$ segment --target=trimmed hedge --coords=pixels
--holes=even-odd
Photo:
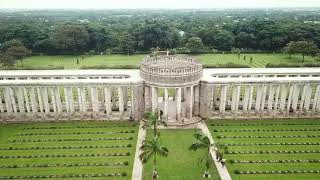
[[[125,145],[99,145],[81,146],[67,146],[49,147],[42,147],[36,146],[38,147],[14,147],[0,148],[0,150],[35,150],[52,149],[81,149],[98,148],[121,148],[132,147],[132,144],[129,144]]]
[[[289,143],[283,142],[285,143],[227,143],[224,145],[229,146],[254,146],[252,145],[257,146],[261,146],[268,145],[266,146],[273,145],[320,145],[320,142],[309,142],[311,143],[307,142],[303,143],[297,142],[299,143],[292,142],[294,143]]]
[[[233,159],[228,162],[233,163],[240,163],[247,164],[251,163],[249,164],[256,163],[320,163],[320,160],[319,159],[307,160],[233,160]]]
[[[130,156],[131,153],[129,152],[125,153],[115,153],[93,154],[77,154],[59,155],[52,155],[48,154],[44,155],[31,155],[7,156],[0,156],[0,159],[6,159],[27,158],[57,158],[74,157],[93,157],[110,156]]]
[[[250,175],[259,174],[298,174],[315,173],[320,173],[320,170],[271,170],[267,171],[269,170],[257,171],[247,171],[235,170],[234,173],[237,174],[248,174],[246,175],[252,174]]]
[[[136,127],[137,125],[138,124],[133,124],[131,125],[115,125],[117,126],[109,125],[92,126],[57,126],[41,127],[28,127],[22,128],[22,130],[26,130],[41,129],[75,129],[80,128],[78,129],[94,128],[104,128],[121,127]]]
[[[107,65],[96,65],[90,66],[84,65],[79,68],[81,69],[138,69],[138,66],[136,65],[111,65],[113,66]]]
[[[211,124],[211,126],[272,126],[287,125],[320,125],[320,123],[241,123],[239,124]]]
[[[266,136],[252,135],[236,136],[229,136],[219,135],[216,137],[220,139],[223,138],[320,138],[320,135],[267,135],[269,136],[265,135]]]
[[[306,128],[302,129],[223,129],[219,130],[215,129],[212,131],[217,132],[275,132],[292,131],[320,131],[320,128],[308,129],[310,128]]]
[[[19,176],[0,176],[0,179],[28,179],[51,178],[63,178],[61,179],[70,178],[82,178],[99,177],[112,177],[123,176],[127,176],[127,174],[126,172],[122,172],[120,173],[109,173],[91,174],[64,174],[46,175],[37,175]]]
[[[204,63],[203,68],[251,68],[251,66],[243,64],[236,64],[232,63],[228,63],[226,64],[205,64]]]
[[[109,131],[105,132],[101,131],[93,132],[57,132],[41,133],[21,133],[17,135],[19,136],[29,136],[46,135],[74,135],[91,134],[109,134],[126,133],[135,133],[135,130],[125,130],[121,131]]]
[[[125,137],[118,137],[114,138],[82,138],[76,139],[78,138],[62,139],[25,139],[13,140],[9,141],[10,143],[23,142],[58,142],[75,141],[97,141],[114,140],[133,140],[133,137],[123,138]]]
[[[287,67],[291,68],[304,67],[320,67],[320,63],[313,63],[297,64],[274,64],[268,63],[266,66],[266,68],[289,68]]]
[[[130,163],[127,161],[123,162],[117,163],[87,163],[89,162],[82,163],[77,163],[65,164],[67,163],[59,164],[22,164],[8,165],[0,166],[0,168],[34,168],[38,168],[55,167],[73,167],[90,166],[126,166]]]
[[[310,153],[320,153],[320,150],[291,150],[287,151],[289,150],[262,150],[258,151],[227,151],[226,154],[293,154]]]

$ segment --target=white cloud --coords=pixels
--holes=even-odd
[[[122,9],[131,8],[240,8],[263,7],[320,7],[320,0],[0,0],[0,8],[26,8],[30,9],[37,8],[55,8],[94,9],[103,9],[124,8]]]

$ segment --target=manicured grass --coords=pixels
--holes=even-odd
[[[203,54],[196,57],[202,61],[204,65],[219,64],[228,64],[226,63],[242,64],[247,65],[251,67],[266,67],[267,63],[276,64],[299,64],[299,66],[302,62],[302,58],[301,55],[293,55],[291,59],[288,58],[290,57],[286,54],[276,54],[268,53],[264,54],[241,54],[240,59],[238,59],[238,55],[236,54]],[[316,59],[309,56],[305,58],[305,63],[311,63],[316,61]],[[251,64],[250,62],[250,58],[252,57],[253,59]],[[246,56],[246,58],[244,61],[244,56]]]
[[[39,123],[17,124],[5,124],[0,125],[0,157],[0,176],[29,176],[40,175],[44,176],[51,175],[78,174],[95,174],[118,173],[126,173],[126,176],[108,177],[88,177],[84,179],[131,179],[138,127],[136,123],[126,122],[82,122],[64,123]],[[91,165],[94,163],[124,163],[128,161],[128,164],[112,165]],[[54,140],[51,142],[20,142],[23,140],[47,140],[49,139]],[[108,140],[100,138],[128,138],[133,137],[125,140],[111,139]],[[17,165],[19,167],[13,168],[1,167],[1,166],[13,166]],[[29,167],[33,165],[43,165],[47,167]],[[126,155],[120,156],[114,155],[114,153],[122,153]],[[67,157],[71,155],[83,155],[80,157]],[[30,158],[16,156],[30,156],[38,156]],[[82,163],[91,163],[86,165],[79,166]],[[78,164],[78,166],[71,166],[70,164]],[[110,157],[104,154],[112,154]],[[2,158],[9,155],[9,158]],[[76,178],[67,178],[70,179],[78,179]],[[122,147],[114,147],[119,145]]]
[[[65,56],[60,55],[54,56],[46,56],[34,56],[27,58],[23,61],[23,66],[26,68],[46,68],[63,67],[67,69],[78,69],[84,66],[90,66],[94,68],[97,66],[112,67],[121,65],[138,66],[139,62],[147,55],[130,55],[132,56],[124,55],[91,55],[93,56],[84,55],[82,60],[82,56],[71,56],[73,55]],[[247,65],[251,67],[265,67],[268,63],[275,64],[301,64],[302,59],[301,55],[293,55],[291,59],[285,54],[276,54],[268,53],[264,54],[242,54],[239,60],[237,54],[205,54],[194,56],[201,61],[202,61],[204,65],[210,65],[225,64],[230,63]],[[316,62],[316,59],[306,55],[305,59],[305,63],[309,63]],[[254,58],[253,59],[252,63],[250,63],[250,57]],[[77,66],[77,57],[80,63]],[[17,63],[17,66],[21,66],[21,63]],[[246,56],[246,60],[244,60],[244,56]]]
[[[158,157],[158,164],[157,168],[161,179],[168,180],[191,180],[202,179],[202,175],[205,169],[204,164],[199,164],[199,158],[202,154],[201,150],[196,152],[188,150],[193,141],[193,135],[195,131],[191,129],[187,130],[179,129],[172,129],[170,130],[160,130],[161,142],[165,146],[169,149],[169,153],[168,157]],[[152,171],[152,159],[144,165],[143,178],[145,180],[151,179]],[[213,163],[213,167],[209,170],[212,176],[210,179],[220,179],[218,173]],[[148,132],[148,137],[152,137],[152,133]]]
[[[320,153],[311,152],[320,150],[319,138],[311,137],[320,135],[320,119],[274,119],[270,120],[211,120],[206,122],[215,141],[220,143],[229,144],[229,152],[237,152],[234,154],[226,154],[227,164],[228,169],[233,179],[258,180],[262,179],[283,180],[299,179],[303,180],[320,179],[320,173],[288,174],[236,174],[235,170],[244,171],[266,171],[315,170],[320,170],[320,162],[292,162],[292,160],[320,160]],[[291,160],[291,162],[263,162],[257,163],[257,161],[263,161],[266,160]],[[234,130],[234,132],[221,132],[221,130]],[[238,130],[248,130],[251,132],[235,132]],[[258,153],[252,154],[248,154],[248,151],[257,151]],[[255,161],[250,163],[242,163],[238,161]],[[261,136],[259,137],[243,137],[239,138],[239,136]],[[286,138],[273,137],[271,136],[286,136]],[[288,131],[291,129],[301,130],[299,131]],[[235,160],[239,162],[232,163],[231,160]],[[274,143],[290,143],[288,144],[276,144]],[[294,153],[294,151],[299,151],[299,153]],[[299,136],[294,138],[290,136]]]

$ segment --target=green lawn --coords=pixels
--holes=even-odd
[[[285,174],[284,171],[300,170],[301,171],[320,170],[320,143],[319,139],[320,133],[320,119],[311,120],[305,119],[274,119],[272,120],[215,120],[207,121],[208,126],[215,141],[224,143],[228,145],[230,154],[225,155],[229,172],[234,180],[242,179],[245,180],[260,180],[264,179],[281,180],[304,179],[313,180],[320,179],[320,173],[297,173]],[[236,170],[245,172],[250,171],[281,171],[281,174],[235,174]],[[303,160],[317,160],[317,162],[303,162]],[[266,160],[275,160],[278,162],[262,162]],[[251,152],[258,152],[256,153],[249,153]],[[250,163],[244,163],[248,161]],[[279,162],[281,160],[285,161]]]
[[[173,129],[171,130],[160,130],[162,144],[166,146],[169,150],[169,154],[168,157],[158,157],[158,171],[161,179],[166,180],[192,180],[203,179],[202,175],[205,169],[204,164],[199,164],[199,160],[198,158],[202,155],[200,151],[196,152],[188,150],[188,147],[192,144],[193,140],[193,135],[195,131],[191,129],[187,130],[179,129]],[[144,165],[143,178],[145,180],[149,180],[151,176],[152,172],[152,159],[146,164]],[[216,180],[220,179],[217,171],[213,165],[210,171],[212,178]],[[149,132],[148,135],[150,137],[153,135]]]
[[[71,56],[73,55],[65,56],[60,55],[54,56],[46,56],[34,56],[27,58],[23,61],[24,68],[46,68],[63,67],[67,69],[78,69],[84,66],[90,66],[96,68],[95,66],[113,67],[121,65],[122,66],[128,65],[131,66],[138,66],[139,62],[147,55],[133,55],[129,56],[125,55],[95,55],[91,56],[85,55],[83,60],[81,56]],[[301,55],[296,55],[292,56],[292,59],[289,59],[288,55],[284,54],[274,54],[271,53],[267,54],[242,54],[240,60],[237,54],[204,54],[196,56],[195,57],[203,62],[204,65],[212,65],[232,63],[237,64],[242,64],[247,65],[251,67],[265,67],[268,63],[275,64],[279,64],[283,63],[290,64],[301,64],[302,59]],[[311,57],[307,56],[304,63],[309,63],[316,62],[316,59]],[[250,63],[250,57],[254,58],[253,59],[252,63]],[[16,66],[21,66],[20,61]],[[77,63],[77,59],[79,59],[79,66]],[[244,56],[246,56],[246,60],[244,60]]]
[[[53,175],[60,176],[73,174],[78,175],[102,174],[127,173],[116,177],[86,177],[85,179],[123,179],[121,180],[131,179],[132,169],[138,128],[137,124],[128,122],[84,122],[64,123],[39,123],[17,124],[0,124],[0,177],[9,176],[48,176]],[[127,138],[122,140],[111,138]],[[70,179],[84,179],[75,177]],[[122,153],[121,156],[113,153]]]

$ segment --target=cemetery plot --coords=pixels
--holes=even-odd
[[[207,124],[215,141],[228,145],[228,152],[223,156],[227,161],[227,168],[233,179],[244,179],[248,180],[271,179],[275,180],[278,179],[284,180],[288,179],[320,179],[320,144],[319,140],[320,134],[320,121],[316,119],[315,120],[301,119],[274,119],[270,120],[215,120],[207,121]]]
[[[84,122],[64,123],[39,123],[17,124],[8,124],[0,126],[0,179],[31,179],[35,178],[40,179],[111,179],[131,179],[132,169],[138,130],[138,124],[130,122]]]

